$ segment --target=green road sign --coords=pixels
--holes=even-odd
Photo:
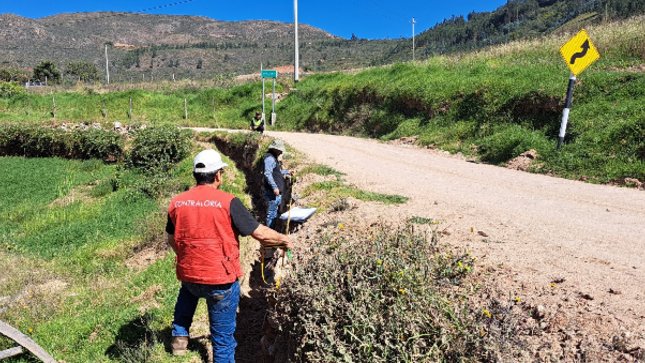
[[[270,78],[277,79],[278,75],[278,74],[277,70],[262,70],[261,73],[261,78]]]

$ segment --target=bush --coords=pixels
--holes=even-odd
[[[132,147],[126,158],[127,166],[137,168],[147,171],[165,171],[171,168],[173,164],[179,162],[189,154],[191,145],[191,132],[186,130],[181,130],[173,126],[161,126],[142,129],[135,136]]]
[[[117,161],[122,157],[124,144],[120,135],[114,132],[97,129],[67,131],[33,126],[9,125],[0,131],[0,155],[5,156],[48,157],[59,157],[71,159],[87,159],[96,158],[108,161]]]
[[[24,83],[30,80],[31,74],[26,71],[22,69],[8,68],[0,69],[0,81],[11,82]]]
[[[18,95],[25,94],[26,92],[24,88],[14,83],[10,82],[1,82],[0,80],[0,98],[7,98],[12,97]]]
[[[298,265],[293,275],[287,278],[273,293],[276,304],[271,320],[278,323],[281,340],[287,348],[288,359],[295,361],[320,362],[393,362],[460,361],[486,356],[486,350],[478,332],[481,327],[473,313],[465,307],[462,298],[446,286],[458,282],[472,270],[473,259],[468,255],[457,256],[439,252],[434,234],[430,242],[424,234],[415,233],[412,226],[396,231],[384,227],[376,234],[356,232],[353,236],[340,236],[337,230],[317,244],[311,246],[306,255],[315,257]]]

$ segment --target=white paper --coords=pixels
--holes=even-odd
[[[314,214],[317,209],[315,208],[307,208],[293,207],[290,212],[288,211],[284,213],[280,216],[280,219],[286,221],[290,217],[292,222],[304,222]]]

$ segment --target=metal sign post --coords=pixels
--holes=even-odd
[[[560,52],[564,60],[571,71],[571,75],[569,81],[566,98],[565,105],[563,112],[557,147],[559,150],[564,142],[570,111],[573,101],[573,94],[576,80],[578,75],[600,58],[600,54],[591,41],[587,32],[583,29],[575,36],[561,47]]]
[[[273,81],[272,100],[272,106],[271,123],[270,121],[271,126],[274,126],[276,121],[276,114],[275,109],[276,97],[275,92],[276,84],[276,80],[274,77]]]
[[[264,120],[265,120],[265,80],[263,66],[261,63],[261,69],[262,89],[262,114],[261,119]]]
[[[274,80],[273,81],[272,104],[272,111],[271,115],[270,124],[272,126],[275,124],[277,116],[275,110],[275,103],[276,99],[275,95],[276,81],[279,73],[275,70],[261,70],[261,75],[263,87],[262,93],[263,95],[262,101],[263,105],[263,109],[262,114],[263,120],[265,114],[264,110],[265,84],[265,79],[269,78]]]
[[[562,117],[561,124],[558,141],[557,148],[560,149],[564,141],[570,110],[573,100],[573,93],[576,80],[576,75],[571,74],[568,87],[565,104]]]
[[[265,120],[265,81],[263,77],[262,82],[262,120]]]

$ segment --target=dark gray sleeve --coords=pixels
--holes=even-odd
[[[234,198],[231,202],[230,209],[231,218],[234,228],[240,235],[245,236],[249,235],[258,228],[259,224],[254,218],[248,210],[242,203],[238,198]]]
[[[173,235],[174,235],[175,231],[175,227],[170,217],[170,215],[168,215],[166,227],[165,229],[168,234]]]

